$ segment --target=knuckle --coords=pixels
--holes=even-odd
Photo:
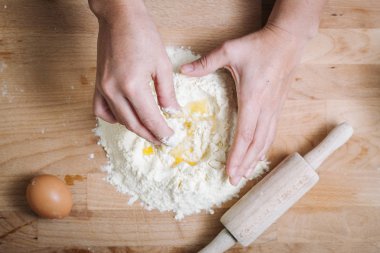
[[[208,65],[208,57],[206,56],[201,57],[199,60],[199,64],[203,67],[201,68],[206,69]]]
[[[233,47],[232,48],[232,44],[231,41],[225,41],[222,45],[220,49],[222,54],[226,57],[228,58],[228,56],[229,56],[231,52]]]
[[[238,138],[239,138],[247,142],[252,140],[253,138],[254,133],[251,129],[247,128],[242,128],[237,134]]]
[[[106,81],[102,82],[100,86],[104,96],[107,98],[109,98],[113,96],[114,94],[114,90],[115,90],[113,82],[109,81]]]
[[[93,108],[93,114],[98,117],[102,116],[104,112],[104,109],[101,107],[97,105],[94,105]]]
[[[157,131],[160,126],[159,121],[154,118],[147,116],[146,116],[142,118],[142,121],[147,128],[152,130],[153,131]]]
[[[157,100],[161,102],[160,103],[168,104],[172,100],[169,94],[157,93],[156,96],[157,96]]]
[[[162,92],[156,94],[158,100],[162,102],[170,103],[174,103],[176,100],[175,93],[173,89],[167,89],[163,92]]]
[[[133,83],[129,81],[128,81],[123,84],[120,88],[122,92],[125,96],[129,98],[133,98],[137,96],[138,91],[136,83]]]
[[[264,142],[259,138],[254,138],[253,143],[253,145],[251,151],[254,156],[257,156],[264,147]]]
[[[132,132],[136,132],[138,129],[138,127],[134,123],[126,121],[123,121],[122,124],[123,125],[129,130]]]

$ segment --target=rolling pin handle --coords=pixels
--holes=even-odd
[[[236,239],[229,233],[227,229],[224,228],[207,246],[198,252],[199,253],[221,253],[226,251],[232,247],[236,244]]]
[[[321,165],[324,160],[336,150],[344,144],[349,140],[353,133],[353,128],[348,123],[344,122],[334,128],[321,143],[305,155],[304,158],[311,166],[315,170]]]

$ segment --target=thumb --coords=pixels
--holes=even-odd
[[[105,99],[100,93],[96,87],[95,90],[93,101],[93,107],[94,115],[102,119],[107,122],[111,123],[116,123],[117,121],[113,113],[108,105],[106,100]]]
[[[172,110],[176,111],[181,109],[177,101],[173,82],[173,76],[171,66],[169,67],[171,68],[165,68],[157,73],[156,75],[155,86],[158,102],[161,108],[164,108],[168,110]]]
[[[203,76],[213,72],[222,67],[223,67],[228,64],[228,59],[225,48],[226,47],[222,46],[216,49],[215,49],[208,54],[193,62],[181,66],[181,73],[184,74],[191,76]]]

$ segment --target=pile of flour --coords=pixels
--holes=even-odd
[[[173,78],[177,99],[182,108],[182,112],[172,113],[163,113],[169,126],[175,131],[173,146],[155,146],[127,130],[124,126],[117,124],[111,124],[99,119],[96,133],[100,138],[99,142],[105,149],[109,162],[105,168],[108,174],[107,180],[121,192],[131,195],[129,202],[131,205],[138,198],[147,209],[157,209],[161,211],[172,211],[176,213],[176,219],[181,219],[185,216],[205,210],[212,213],[212,207],[217,206],[237,195],[240,189],[247,182],[243,179],[237,187],[231,185],[225,172],[226,156],[232,141],[236,117],[236,103],[233,89],[234,85],[232,78],[222,70],[200,78],[190,78],[178,73],[179,66],[185,63],[193,61],[199,57],[186,48],[168,48],[167,51],[175,72]],[[267,167],[267,162],[259,162],[252,177],[260,175]]]

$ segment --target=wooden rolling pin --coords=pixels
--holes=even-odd
[[[237,241],[244,246],[248,246],[256,239],[272,224],[281,216],[315,185],[319,179],[318,175],[315,171],[328,156],[341,146],[347,142],[352,135],[353,131],[352,127],[346,123],[342,123],[334,128],[320,144],[303,157],[296,153],[290,155],[277,166],[226,212],[221,218],[221,222],[225,228],[215,237],[213,241],[200,251],[202,253],[216,253],[223,252],[234,246]]]

